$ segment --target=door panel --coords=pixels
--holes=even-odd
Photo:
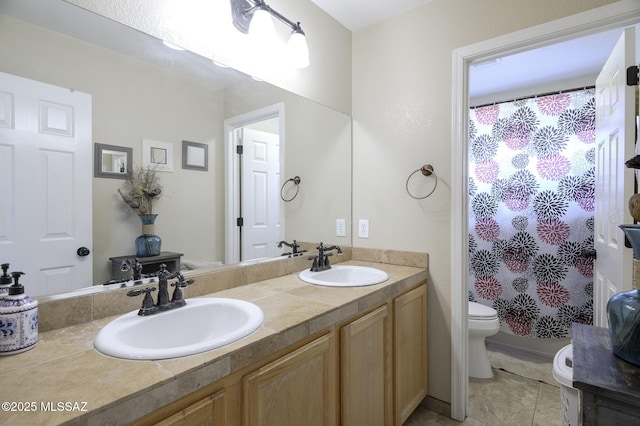
[[[634,155],[635,122],[635,88],[626,86],[626,69],[635,62],[635,30],[631,28],[625,30],[604,66],[596,81],[596,175],[594,244],[597,254],[594,270],[594,322],[596,326],[607,327],[606,303],[613,294],[630,289],[632,280],[632,250],[624,247],[624,235],[617,225],[633,223],[627,207],[628,200],[633,191],[633,172],[625,167],[624,162]]]
[[[35,296],[62,292],[92,285],[92,256],[79,257],[77,253],[79,247],[92,247],[91,100],[90,95],[7,74],[0,73],[0,187],[3,197],[0,207],[0,261],[11,263],[10,270],[25,272],[24,282],[30,295]]]
[[[244,220],[242,232],[242,260],[279,256],[279,251],[277,244],[282,238],[279,190],[280,176],[280,157],[279,136],[275,134],[244,128],[243,134],[242,201],[242,216]]]

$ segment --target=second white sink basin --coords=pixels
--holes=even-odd
[[[137,310],[117,318],[109,323],[99,332],[94,341],[94,347],[104,354],[120,358],[138,360],[154,360],[180,357],[208,351],[234,342],[252,333],[262,325],[264,318],[263,311],[255,304],[241,300],[224,298],[188,298],[186,306],[148,316],[138,316]]]
[[[375,268],[353,265],[334,265],[329,269],[324,271],[314,272],[308,269],[299,273],[299,278],[306,282],[317,285],[341,287],[364,286],[378,284],[386,281],[389,277],[387,273],[381,270]]]

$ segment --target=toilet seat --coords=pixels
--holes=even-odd
[[[470,301],[468,305],[468,319],[476,321],[490,321],[494,320],[498,318],[498,314],[496,310],[488,306],[475,302]]]

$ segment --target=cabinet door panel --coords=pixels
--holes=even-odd
[[[391,424],[393,408],[391,397],[391,360],[390,317],[388,305],[385,305],[341,328],[341,412],[342,424],[346,426],[353,425],[383,426]]]
[[[395,380],[396,424],[401,425],[409,416],[427,394],[428,389],[427,338],[427,299],[426,284],[398,297],[394,301],[394,332]]]
[[[335,410],[336,381],[335,374],[335,339],[332,334],[327,334],[246,376],[243,380],[243,424],[265,426],[334,425],[336,417]]]
[[[223,426],[226,424],[224,407],[225,399],[225,391],[220,391],[198,402],[193,404],[177,413],[157,423],[160,426],[205,426],[218,425]]]

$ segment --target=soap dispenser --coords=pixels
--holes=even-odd
[[[12,279],[7,273],[9,267],[9,263],[5,263],[0,265],[3,273],[0,277],[0,299],[2,299],[8,295],[8,288],[12,283]]]
[[[19,281],[20,276],[25,274],[22,272],[12,272],[13,284],[9,287],[7,296],[0,300],[0,355],[10,355],[26,351],[34,347],[38,340],[38,301],[24,294],[24,287]]]

